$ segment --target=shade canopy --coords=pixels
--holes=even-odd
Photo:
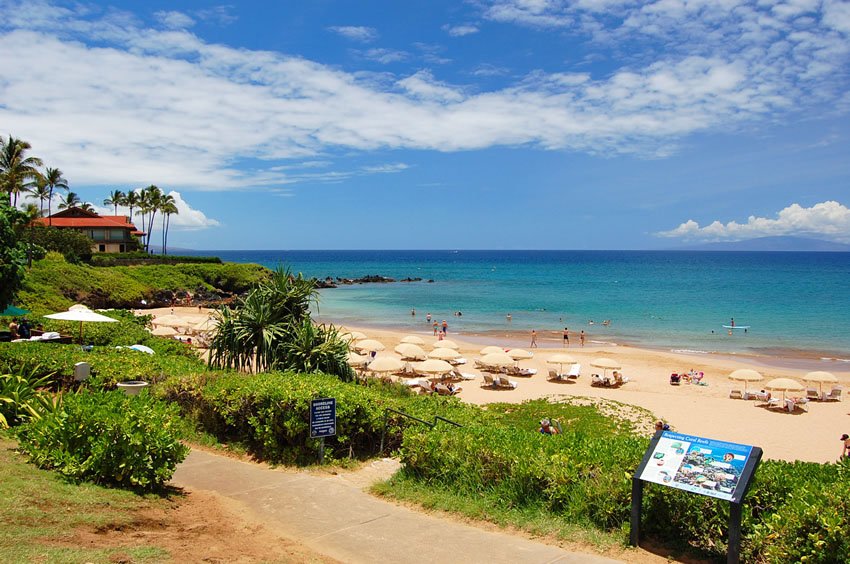
[[[12,305],[9,305],[6,309],[0,312],[0,316],[16,316],[25,315],[29,313],[29,311]]]
[[[503,352],[500,353],[493,353],[482,356],[479,361],[486,366],[503,367],[513,366],[515,360]]]
[[[372,372],[384,373],[400,371],[403,368],[404,364],[400,359],[393,357],[378,357],[368,364],[367,369]]]
[[[368,363],[370,359],[368,357],[357,354],[358,353],[349,352],[347,356],[347,362],[352,366],[364,366]]]
[[[155,354],[154,350],[144,345],[139,344],[135,344],[128,347],[130,349],[148,354]]]
[[[496,353],[504,353],[504,348],[496,346],[487,346],[480,350],[481,356]]]
[[[433,343],[432,346],[434,348],[448,348],[456,350],[460,348],[458,344],[453,341],[446,339],[442,340],[439,340]]]
[[[814,371],[806,374],[803,378],[804,381],[823,383],[837,383],[838,379],[835,375],[829,372],[823,371]]]
[[[765,389],[780,391],[802,391],[805,389],[803,385],[797,381],[789,378],[776,378],[764,385]]]
[[[425,340],[421,337],[413,335],[409,335],[402,338],[400,342],[403,343],[412,344],[421,346],[425,345]]]
[[[428,359],[428,360],[415,364],[414,367],[416,371],[428,374],[446,374],[452,371],[453,369],[452,365],[443,360],[433,359]]]
[[[168,337],[173,336],[178,334],[177,330],[172,327],[168,326],[160,326],[154,328],[151,332],[151,334],[157,336]]]
[[[563,353],[557,353],[548,358],[546,362],[552,364],[574,364],[578,361],[570,355]]]
[[[617,370],[621,369],[621,363],[612,359],[601,357],[593,360],[590,364],[591,366],[604,369],[608,369]]]
[[[367,339],[367,335],[361,332],[357,331],[347,332],[342,334],[341,337],[346,340],[352,341],[356,341],[360,340]]]
[[[207,318],[196,323],[192,325],[192,329],[199,332],[203,332],[210,331],[216,328],[219,322],[214,318]]]
[[[377,351],[381,351],[385,349],[384,345],[378,341],[373,339],[365,339],[355,342],[354,348],[359,351],[366,351],[370,352]]]
[[[461,357],[461,354],[457,351],[453,349],[447,348],[436,348],[428,354],[428,358],[434,359],[445,360],[453,360]]]
[[[394,348],[394,351],[400,355],[403,359],[416,360],[423,360],[427,357],[427,353],[419,345],[408,343],[402,343]]]
[[[529,359],[533,357],[533,353],[530,352],[524,349],[510,349],[506,354],[516,361],[520,360]]]
[[[118,320],[96,313],[84,306],[76,305],[67,311],[50,314],[43,316],[46,318],[64,321],[76,321],[80,323],[79,330],[79,340],[82,344],[83,328],[83,322],[117,322]]]
[[[759,381],[763,380],[763,375],[759,372],[755,370],[749,369],[738,369],[729,374],[729,378],[733,380],[742,381],[748,382]]]

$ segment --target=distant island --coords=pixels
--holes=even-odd
[[[702,251],[779,251],[802,252],[850,252],[850,245],[830,241],[790,236],[773,236],[730,242],[721,242],[709,243],[679,247],[669,250]]]

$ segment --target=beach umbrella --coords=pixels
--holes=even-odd
[[[210,331],[214,329],[218,326],[218,320],[211,317],[195,323],[192,327],[193,330],[199,332],[205,332]]]
[[[514,364],[515,360],[503,352],[499,353],[493,353],[482,356],[478,361],[482,364],[493,367],[507,367]]]
[[[819,386],[819,390],[822,396],[823,392],[822,387],[823,383],[837,383],[838,381],[837,377],[832,373],[824,371],[814,371],[806,374],[803,378],[804,381],[811,382],[817,382]]]
[[[412,360],[423,360],[427,358],[427,354],[419,345],[408,343],[402,343],[394,348],[394,351],[400,355],[403,359]]]
[[[417,363],[414,365],[414,369],[419,372],[429,374],[446,374],[452,371],[453,369],[452,365],[443,360],[433,359],[429,359],[422,362]]]
[[[127,348],[140,352],[142,352],[148,354],[155,354],[154,350],[144,345],[139,344],[135,344],[128,347]]]
[[[479,351],[482,356],[495,353],[505,353],[504,348],[496,346],[487,346]]]
[[[361,332],[357,331],[352,331],[341,334],[341,337],[346,340],[353,341],[357,341],[367,339],[367,335]]]
[[[577,363],[576,359],[570,355],[563,353],[557,353],[548,358],[546,362],[550,364],[559,364],[559,373],[563,372],[563,365],[568,364],[572,365]]]
[[[400,359],[393,357],[377,357],[368,364],[367,370],[373,372],[381,373],[398,372],[402,370],[404,364]]]
[[[768,382],[764,387],[769,390],[776,391],[783,391],[783,402],[785,399],[785,395],[787,391],[802,391],[806,388],[797,381],[789,378],[777,378]]]
[[[739,369],[732,372],[729,376],[730,379],[744,382],[744,391],[746,391],[748,382],[760,381],[763,380],[763,375],[758,371],[750,369]]]
[[[521,360],[531,359],[534,354],[526,350],[517,348],[518,349],[512,349],[508,350],[506,354],[512,358],[516,361]]]
[[[47,315],[43,316],[50,319],[66,321],[77,321],[80,323],[79,328],[79,336],[80,344],[82,344],[83,326],[83,322],[117,322],[118,320],[96,313],[84,306],[73,310],[70,310]]]
[[[151,332],[152,335],[164,337],[168,337],[173,336],[178,334],[177,330],[172,327],[168,326],[160,326],[154,328]]]
[[[425,340],[421,337],[413,335],[409,335],[402,338],[400,342],[402,343],[411,344],[422,346],[426,344]]]
[[[349,352],[347,356],[347,361],[349,365],[359,367],[364,366],[368,363],[370,359],[368,357],[351,352]]]
[[[616,370],[621,370],[621,364],[617,361],[607,358],[602,357],[593,360],[590,364],[593,367],[602,368],[604,372],[604,377],[607,377],[607,369]]]
[[[439,340],[433,343],[432,344],[432,348],[448,348],[456,350],[460,348],[458,344],[453,341],[446,339],[442,340]]]
[[[453,349],[447,348],[437,348],[428,353],[428,358],[434,359],[445,360],[453,360],[461,357],[461,354],[457,351]]]
[[[0,316],[21,316],[30,313],[29,311],[12,305],[9,305],[5,310],[0,313]]]
[[[385,349],[384,345],[378,341],[373,339],[365,339],[356,342],[354,346],[355,350],[360,351],[365,351],[372,352],[381,351]]]

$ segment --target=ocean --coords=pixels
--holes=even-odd
[[[208,251],[195,253],[220,256],[224,261],[257,263],[270,267],[283,265],[306,276],[355,278],[367,275],[380,275],[398,279],[422,277],[423,281],[357,285],[321,290],[317,318],[352,324],[428,332],[427,312],[437,321],[448,320],[449,333],[473,334],[538,332],[555,335],[568,326],[575,340],[582,329],[590,341],[705,353],[731,353],[812,357],[843,364],[850,360],[850,253],[626,251]],[[725,328],[733,317],[738,328],[730,336]]]

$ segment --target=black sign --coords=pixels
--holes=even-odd
[[[334,436],[336,435],[336,407],[335,398],[323,398],[310,401],[310,438],[320,438]]]

